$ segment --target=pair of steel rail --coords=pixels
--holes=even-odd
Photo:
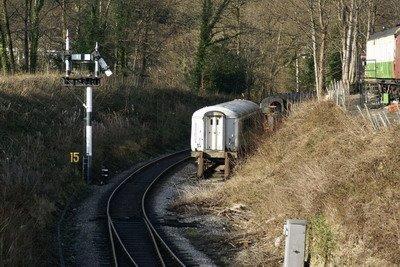
[[[112,205],[119,205],[113,202],[118,194],[126,185],[134,180],[138,175],[151,168],[155,168],[156,172],[149,184],[146,184],[144,192],[132,192],[137,194],[141,194],[141,211],[143,222],[145,225],[151,240],[152,246],[156,251],[159,265],[164,266],[170,265],[171,259],[174,263],[173,266],[186,266],[171,249],[158,232],[150,220],[145,206],[149,192],[155,185],[160,178],[173,168],[190,158],[189,150],[187,149],[156,159],[144,165],[137,169],[121,182],[113,191],[107,201],[107,215],[109,236],[111,243],[112,254],[115,266],[119,266],[120,264],[119,259],[121,254],[124,255],[125,259],[128,259],[129,265],[139,266],[132,252],[125,243],[122,237],[125,234],[133,235],[136,233],[122,233],[120,229],[116,226],[116,221],[119,218],[113,218],[112,213]],[[168,160],[174,159],[177,158],[165,168],[160,168],[159,163]],[[166,257],[169,257],[169,263]]]

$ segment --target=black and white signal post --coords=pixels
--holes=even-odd
[[[66,69],[65,73],[65,77],[62,78],[64,86],[73,86],[86,87],[86,102],[83,104],[86,110],[85,127],[85,141],[86,139],[85,153],[83,161],[83,171],[86,182],[89,183],[92,181],[92,159],[93,155],[92,132],[91,118],[93,109],[93,87],[100,86],[101,77],[100,76],[100,69],[103,70],[106,76],[111,76],[112,72],[104,60],[100,55],[98,47],[98,43],[96,43],[94,51],[89,54],[71,53],[70,40],[68,31],[67,29],[66,40],[66,48],[63,54]],[[94,64],[94,74],[90,74],[89,76],[72,76],[72,68],[74,63],[83,63]]]

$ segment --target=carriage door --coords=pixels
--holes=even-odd
[[[206,123],[207,127],[206,132],[207,133],[206,140],[206,149],[209,150],[215,150],[224,151],[225,149],[225,140],[224,136],[225,120],[224,116],[221,114],[211,114],[207,116],[206,117]]]

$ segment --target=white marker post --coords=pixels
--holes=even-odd
[[[93,154],[92,147],[93,146],[92,141],[92,133],[91,116],[93,108],[92,100],[93,98],[92,93],[93,95],[93,88],[89,86],[87,87],[86,88],[86,129],[85,133],[86,139],[86,170],[85,175],[86,173],[86,179],[87,183],[91,183],[92,162],[92,158]]]
[[[66,34],[66,55],[65,59],[66,71],[66,77],[70,77],[69,76],[71,72],[71,66],[70,59],[71,59],[69,54],[70,50],[70,43],[69,32],[67,29]]]
[[[85,133],[86,133],[85,137],[86,141],[86,170],[85,172],[86,176],[85,178],[88,184],[92,181],[92,162],[93,152],[92,125],[91,120],[93,109],[93,87],[87,85],[86,90],[86,129]],[[94,58],[95,68],[95,78],[98,78],[99,74],[99,65],[98,58]],[[95,52],[97,55],[98,53],[98,44],[96,41]]]

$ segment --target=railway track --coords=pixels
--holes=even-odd
[[[153,161],[143,166],[136,170],[120,183],[111,194],[107,203],[107,215],[109,236],[111,243],[113,258],[115,266],[185,266],[185,264],[177,257],[157,231],[150,220],[146,210],[146,198],[149,192],[159,178],[174,167],[190,158],[190,150],[184,150],[161,158]]]

